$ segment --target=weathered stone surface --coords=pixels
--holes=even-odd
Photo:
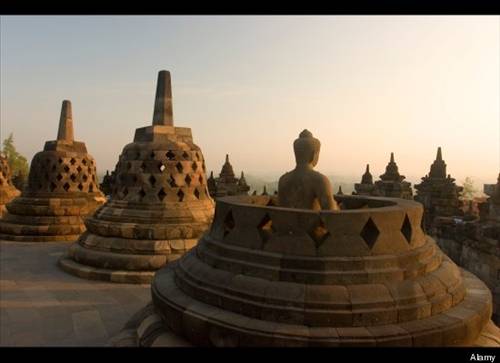
[[[84,218],[95,211],[106,200],[99,189],[96,177],[96,163],[92,156],[88,154],[84,143],[73,140],[73,123],[71,105],[70,101],[64,100],[62,107],[57,140],[53,141],[47,141],[43,150],[34,156],[31,163],[27,186],[19,197],[15,198],[6,206],[7,211],[0,222],[0,239],[19,241],[45,242],[54,241],[74,241],[85,231]]]
[[[336,195],[334,204],[323,196],[332,189],[322,175],[311,170],[318,160],[319,142],[305,129],[294,145],[298,167],[280,179],[278,197],[247,195],[218,198],[211,229],[199,239],[199,244],[178,260],[157,271],[152,284],[152,301],[157,317],[148,317],[138,324],[138,337],[152,325],[156,328],[155,336],[162,335],[161,329],[171,332],[197,346],[429,346],[436,345],[453,346],[474,345],[489,321],[492,309],[491,293],[481,281],[469,273],[461,270],[437,247],[435,241],[422,230],[423,205],[406,198],[384,198]],[[382,182],[401,183],[402,179],[391,154],[391,162],[382,178]],[[147,339],[137,345],[153,345]]]
[[[125,146],[114,171],[110,200],[85,221],[87,230],[69,250],[68,255],[60,261],[60,266],[68,272],[92,279],[100,279],[115,282],[144,283],[150,282],[155,270],[176,259],[193,247],[211,223],[214,211],[214,203],[208,192],[205,165],[201,150],[193,141],[190,128],[173,127],[171,82],[169,71],[159,71],[153,125],[137,129],[133,142]]]

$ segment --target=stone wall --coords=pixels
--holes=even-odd
[[[497,325],[500,324],[500,257],[499,255],[500,249],[497,241],[486,241],[488,240],[478,241],[468,238],[458,241],[447,236],[435,238],[439,247],[458,265],[471,272],[483,281],[491,289],[493,297],[493,320]]]

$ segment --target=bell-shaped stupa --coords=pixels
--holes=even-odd
[[[137,128],[133,142],[124,147],[116,167],[110,200],[92,216],[86,219],[87,232],[69,249],[68,256],[60,260],[60,266],[66,271],[84,278],[131,283],[149,283],[157,269],[180,256],[193,247],[212,221],[214,210],[214,203],[208,193],[204,159],[201,149],[193,143],[191,128],[173,127],[171,79],[169,71],[159,71],[152,126]]]
[[[369,165],[367,163],[365,172],[362,176],[361,183],[355,183],[354,190],[355,188],[355,192],[353,192],[353,195],[361,195],[372,196],[377,195],[377,194],[373,180],[373,176],[370,172]]]
[[[450,176],[446,171],[446,164],[442,157],[441,147],[438,147],[436,158],[430,168],[429,174],[422,178],[422,183],[414,185],[417,192],[415,200],[423,204],[425,214],[426,228],[431,231],[436,217],[447,217],[458,216],[462,214],[461,208],[461,202],[458,197],[463,188],[455,184],[455,179]]]
[[[4,154],[0,153],[0,219],[6,211],[5,205],[11,201],[11,200],[20,195],[20,191],[13,185],[12,180],[12,176],[10,168],[7,157]]]
[[[181,258],[157,272],[152,283],[152,304],[133,317],[126,329],[112,340],[113,345],[165,346],[191,345],[207,346],[449,346],[490,344],[487,339],[500,331],[491,323],[492,301],[490,290],[478,278],[456,266],[421,228],[423,207],[419,203],[403,199],[337,195],[335,204],[331,200],[331,185],[325,176],[313,170],[317,156],[313,157],[314,144],[310,143],[298,152],[297,169],[282,176],[279,183],[278,198],[269,196],[230,196],[217,199],[214,220],[209,232],[202,237],[196,247]]]
[[[85,231],[84,218],[94,212],[96,208],[104,203],[105,199],[99,189],[96,174],[96,164],[92,156],[88,153],[84,142],[74,141],[73,130],[72,107],[70,101],[65,100],[62,104],[57,140],[46,142],[43,151],[37,153],[32,159],[27,185],[20,196],[16,198],[6,206],[7,212],[0,223],[0,239],[19,241],[43,242],[48,241],[74,241]]]
[[[396,163],[394,159],[394,153],[391,152],[390,160],[387,166],[384,174],[380,175],[380,180],[376,181],[375,184],[376,194],[385,197],[398,198],[409,199],[413,199],[412,194],[411,183],[404,181],[405,176],[400,174]]]

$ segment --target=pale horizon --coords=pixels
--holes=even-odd
[[[235,172],[274,178],[294,167],[293,141],[305,127],[323,143],[317,170],[325,174],[360,179],[368,162],[374,179],[383,174],[392,151],[401,173],[413,184],[426,174],[436,155],[437,147],[441,145],[448,172],[460,183],[469,175],[482,190],[482,183],[495,183],[500,169],[500,16],[50,16],[1,16],[1,110],[0,135],[2,140],[13,132],[16,149],[30,161],[46,142],[56,138],[61,105],[64,98],[72,101],[75,139],[86,143],[88,151],[96,160],[99,175],[113,169],[124,146],[132,141],[135,129],[151,124],[158,70],[168,69],[172,76],[174,125],[192,128],[194,141],[203,151],[209,173],[218,174],[228,153]]]

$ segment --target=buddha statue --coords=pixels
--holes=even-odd
[[[279,205],[283,207],[318,210],[338,210],[339,208],[333,197],[332,187],[330,182],[326,176],[314,170],[319,158],[320,147],[321,145],[319,140],[313,137],[311,132],[306,129],[300,133],[299,138],[294,141],[294,150],[296,161],[296,166],[294,170],[286,173],[279,179],[278,190],[278,195]]]

